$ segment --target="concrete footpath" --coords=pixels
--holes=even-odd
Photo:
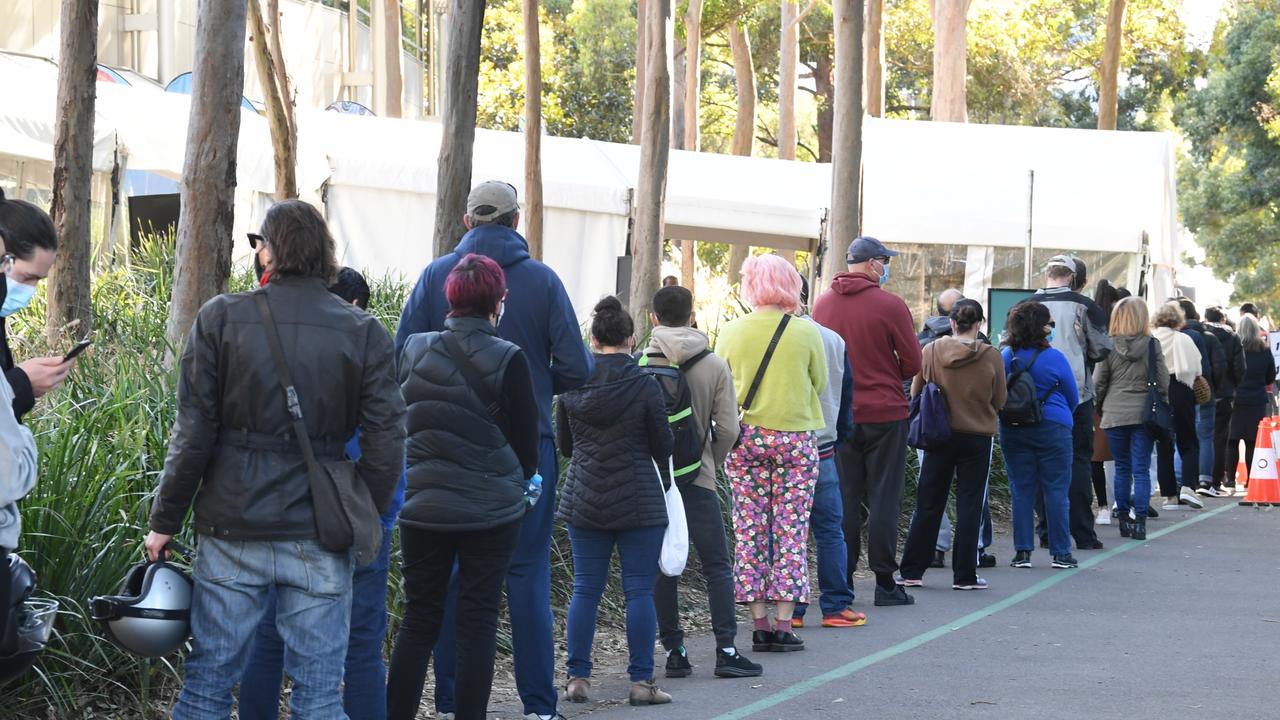
[[[598,669],[591,703],[560,708],[570,719],[719,720],[816,718],[1165,718],[1280,718],[1280,510],[1239,507],[1234,499],[1206,499],[1206,509],[1170,511],[1149,522],[1147,542],[1121,541],[1117,525],[1098,527],[1107,550],[1076,552],[1079,570],[1050,570],[1048,550],[1035,551],[1032,570],[1010,568],[1010,541],[995,549],[1001,565],[982,571],[992,587],[982,592],[952,591],[950,569],[928,571],[911,607],[874,608],[870,581],[859,585],[855,608],[870,616],[862,629],[801,629],[808,649],[794,654],[749,653],[766,667],[763,678],[715,680],[711,638],[691,637],[687,648],[696,667],[692,678],[672,680],[662,678],[663,655],[656,655],[658,683],[675,697],[671,706],[640,708],[627,706],[624,667]],[[739,647],[750,649],[749,626],[741,624]],[[490,717],[513,717],[500,711]]]

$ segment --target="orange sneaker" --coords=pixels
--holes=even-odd
[[[794,629],[804,629],[804,621],[803,617],[798,616],[794,616],[791,621],[791,627]]]
[[[860,627],[866,624],[867,619],[865,614],[855,612],[849,609],[845,609],[839,613],[832,615],[826,615],[823,617],[822,626],[830,628],[845,628]]]

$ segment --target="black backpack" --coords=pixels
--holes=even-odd
[[[1006,404],[999,414],[1003,422],[1015,428],[1039,424],[1043,418],[1043,404],[1057,388],[1057,383],[1042,396],[1037,394],[1034,378],[1029,372],[1042,351],[1038,351],[1024,369],[1014,370],[1020,359],[1014,355],[1010,364],[1011,372],[1006,376],[1007,392]]]
[[[667,414],[674,441],[672,462],[675,480],[684,484],[695,480],[701,465],[704,446],[711,433],[710,420],[705,431],[696,425],[692,407],[691,393],[684,374],[712,351],[706,349],[685,361],[682,365],[672,362],[666,365],[650,365],[650,358],[667,358],[661,352],[643,353],[637,360],[642,370],[655,378],[663,392]],[[661,471],[666,474],[666,468]]]

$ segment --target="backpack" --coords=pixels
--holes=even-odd
[[[1024,369],[1012,370],[1021,360],[1016,355],[1012,357],[1010,365],[1011,372],[1006,376],[1007,392],[1006,404],[999,414],[1003,422],[1014,427],[1024,427],[1040,423],[1043,418],[1043,404],[1058,387],[1057,382],[1042,396],[1038,396],[1034,379],[1030,373],[1031,368],[1038,358],[1042,351],[1038,351]]]
[[[638,358],[638,363],[642,370],[656,379],[663,393],[666,410],[674,441],[671,472],[675,481],[687,484],[696,479],[702,461],[703,449],[711,433],[710,420],[705,431],[695,424],[690,389],[684,374],[711,352],[709,348],[685,360],[682,365],[672,362],[666,365],[650,365],[650,358],[666,358],[661,352],[645,353]]]
[[[932,378],[933,356],[930,352],[930,367],[922,373],[926,381],[919,394],[913,397],[910,404],[908,443],[911,447],[928,451],[941,449],[951,440],[952,430],[948,405],[942,388],[936,384]]]

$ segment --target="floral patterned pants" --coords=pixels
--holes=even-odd
[[[808,524],[818,472],[818,453],[814,434],[810,432],[785,432],[742,424],[741,429],[742,442],[729,456],[726,467],[733,498],[736,598],[739,603],[776,601],[807,602],[809,593],[807,562]]]

